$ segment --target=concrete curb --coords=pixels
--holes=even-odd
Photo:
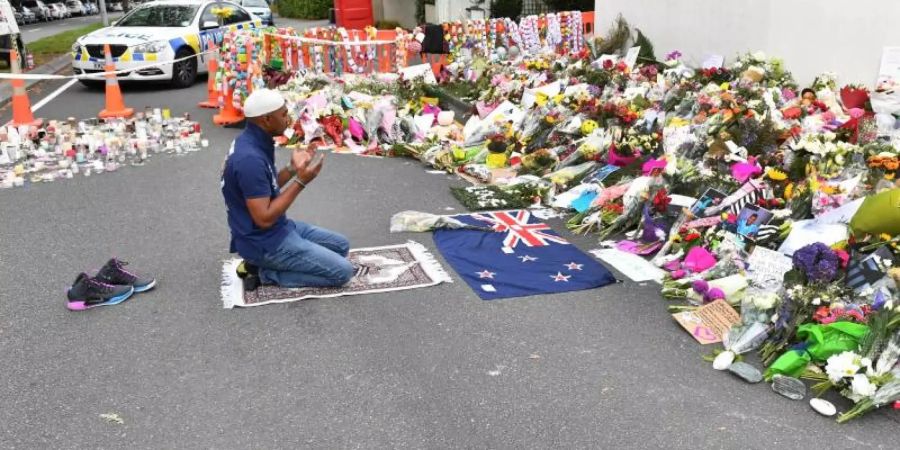
[[[65,69],[66,67],[71,65],[71,55],[67,54],[58,57],[43,65],[37,67],[27,73],[34,74],[56,74]],[[4,107],[10,102],[12,95],[12,85],[8,82],[4,82],[0,88],[0,108]],[[26,80],[26,89],[30,89],[34,85],[48,80]]]

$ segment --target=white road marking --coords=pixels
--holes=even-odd
[[[28,29],[24,31],[26,32],[35,32],[40,31],[43,29],[41,28],[36,28],[32,29]]]
[[[78,81],[77,79],[72,79],[67,83],[41,100],[32,107],[33,112],[37,110],[51,101],[56,97],[62,93]]]

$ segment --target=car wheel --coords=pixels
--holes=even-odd
[[[172,73],[172,86],[179,89],[188,87],[194,84],[197,76],[197,58],[193,57],[173,64]],[[175,60],[194,55],[193,51],[188,48],[182,48],[175,54]]]

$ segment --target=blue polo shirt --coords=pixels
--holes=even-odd
[[[274,225],[266,229],[259,228],[253,221],[246,204],[247,199],[268,197],[274,199],[279,193],[277,178],[278,171],[275,166],[274,157],[274,140],[264,130],[254,124],[248,122],[244,131],[235,139],[232,151],[226,161],[222,176],[221,187],[227,210],[228,223],[231,231],[230,253],[237,253],[243,258],[252,262],[259,262],[264,254],[276,250],[283,240],[290,232],[290,223],[284,214],[278,218]]]

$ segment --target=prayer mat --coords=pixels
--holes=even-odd
[[[296,288],[287,288],[274,285],[262,285],[253,291],[244,291],[242,280],[237,276],[236,269],[241,262],[239,258],[230,259],[223,264],[221,294],[225,309],[254,306],[274,303],[283,303],[313,298],[325,298],[396,291],[432,286],[444,282],[452,282],[451,278],[425,246],[419,243],[411,241],[405,244],[378,247],[351,249],[348,258],[358,268],[351,281],[339,288],[310,287]]]
[[[547,225],[537,220],[526,210],[488,212],[477,214],[451,216],[467,224],[493,227],[493,231],[437,229],[434,233],[434,241],[445,259],[483,300],[488,300],[581,290],[600,287],[616,282],[614,276],[600,263],[558,235]]]

